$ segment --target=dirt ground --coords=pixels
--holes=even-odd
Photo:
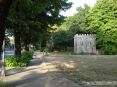
[[[50,60],[52,59],[46,56],[42,58],[44,59],[39,58],[40,54],[39,52],[35,52],[35,56],[33,60],[31,62],[29,67],[19,68],[7,68],[6,73],[7,77],[6,75],[5,81],[8,85],[8,87],[81,87],[80,85],[68,79],[62,74],[60,69],[58,68],[57,68],[56,64],[54,64],[52,63],[56,61],[54,60]]]
[[[115,87],[117,86],[116,84],[112,85],[113,84],[109,85],[105,82],[103,81],[117,81],[117,60],[117,56],[99,55],[73,55],[61,54],[57,54],[51,53],[46,56],[42,57],[42,55],[37,50],[34,55],[34,59],[31,61],[30,66],[21,68],[7,68],[6,73],[7,77],[6,75],[5,81],[8,85],[8,87]],[[91,81],[95,82],[96,81],[100,81],[102,82],[102,86],[96,83],[96,85],[89,84],[86,82],[91,82]],[[107,85],[105,85],[106,83]]]
[[[85,84],[93,84],[93,86],[100,87],[117,87],[117,67],[116,69],[117,65],[117,55],[73,55],[64,53],[60,54],[62,53],[52,53],[48,55],[50,56],[49,57],[53,58],[53,60],[57,60],[57,63],[59,60],[59,67],[66,77],[71,80],[77,83],[83,84],[87,83]]]

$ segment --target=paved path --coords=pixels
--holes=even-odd
[[[8,82],[10,87],[81,87],[81,86],[77,84],[72,81],[67,79],[61,72],[58,68],[57,70],[56,64],[53,64],[53,62],[56,63],[58,62],[56,61],[55,60],[48,57],[43,58],[45,59],[40,59],[41,57],[40,58],[40,54],[39,52],[35,52],[34,57],[34,58],[31,63],[29,67],[19,68],[15,68],[7,69],[7,73],[6,71],[7,77],[6,75],[5,81]],[[83,85],[82,87],[84,87]]]

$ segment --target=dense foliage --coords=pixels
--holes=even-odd
[[[21,57],[15,57],[17,56],[9,57],[5,60],[5,65],[8,67],[22,67],[27,66],[30,62],[31,58],[32,60],[33,52],[29,51],[31,52],[24,52]]]
[[[64,18],[63,16],[59,14],[61,10],[66,10],[70,8],[72,3],[67,2],[67,0],[54,0],[56,1],[50,0],[15,0],[12,4],[10,10],[10,12],[8,18],[8,26],[7,26],[13,34],[15,38],[15,50],[16,55],[21,55],[21,46],[25,48],[25,50],[29,51],[29,45],[31,44],[35,46],[44,42],[46,43],[46,39],[47,41],[49,36],[48,32],[51,26],[55,24],[59,24],[63,19]]]
[[[117,1],[115,0],[97,0],[97,1],[96,5],[92,8],[86,5],[83,7],[81,7],[77,8],[78,13],[73,16],[67,18],[63,24],[59,27],[57,32],[54,33],[53,38],[54,47],[58,49],[64,49],[64,47],[71,46],[73,47],[73,38],[76,33],[78,34],[85,33],[92,33],[96,34],[97,42],[97,48],[99,51],[100,49],[102,54],[117,54]]]
[[[88,24],[88,17],[89,9],[90,7],[86,5],[85,4],[84,8],[80,7],[77,8],[78,13],[73,16],[67,18],[63,24],[57,29],[59,30],[55,32],[52,37],[53,37],[54,48],[58,50],[69,50],[66,48],[71,47],[73,48],[70,50],[73,50],[74,42],[74,36],[75,34],[84,33],[88,33],[88,29],[87,31],[88,27],[87,28]]]
[[[97,34],[97,45],[101,50],[103,53],[108,54],[117,54],[117,1],[115,0],[98,0],[96,6],[95,4],[94,8],[91,9],[90,14],[90,24],[89,28],[91,32],[93,32]]]

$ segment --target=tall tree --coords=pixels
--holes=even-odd
[[[4,38],[5,36],[5,30],[6,20],[9,10],[12,0],[0,0],[0,61],[1,59],[2,47]]]
[[[16,55],[21,55],[21,41],[20,41],[21,39],[26,47],[30,44],[30,43],[35,41],[38,36],[39,38],[40,31],[47,31],[47,29],[49,24],[51,25],[52,23],[52,25],[59,22],[63,17],[60,15],[59,14],[61,10],[65,10],[71,7],[71,3],[68,3],[67,0],[55,0],[57,1],[49,0],[50,1],[46,0],[32,0],[34,1],[30,0],[14,0],[16,1],[12,4],[9,17],[9,22],[12,22],[9,24],[12,24],[11,28],[14,30],[16,48],[15,47],[16,51]],[[46,2],[48,3],[45,3]],[[16,33],[18,34],[15,34]]]
[[[73,16],[68,17],[65,21],[60,27],[62,29],[69,30],[75,28],[79,30],[79,33],[83,32],[82,33],[84,32],[84,34],[87,29],[88,23],[88,19],[90,7],[89,6],[85,4],[84,7],[78,7],[77,9],[77,13]]]
[[[90,28],[89,28],[91,32],[93,32],[97,34],[97,45],[100,50],[101,48],[101,51],[105,54],[117,54],[117,39],[116,41],[117,37],[117,0],[98,0],[95,6],[93,6],[95,7],[91,9],[90,14]]]
[[[54,33],[53,38],[54,47],[60,50],[61,49],[66,49],[68,47],[73,47],[74,43],[73,45],[74,41],[73,41],[74,39],[73,38],[75,34],[84,33],[89,33],[87,30],[87,26],[89,26],[88,22],[89,20],[88,21],[89,11],[90,7],[89,6],[85,4],[84,7],[78,7],[77,9],[77,13],[73,16],[69,16],[71,17],[66,18],[65,23],[64,21],[60,27],[59,27],[57,32]],[[62,36],[62,40],[61,38]]]
[[[4,50],[2,49],[4,49],[4,45],[5,33],[6,23],[6,19],[8,15],[9,9],[12,2],[12,0],[0,0],[0,69],[2,65],[2,67],[1,71],[2,69],[1,74],[3,77],[5,75],[4,70],[4,64],[2,64],[2,60],[1,62],[3,56],[2,55],[2,54]]]

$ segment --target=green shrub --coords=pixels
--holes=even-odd
[[[32,58],[33,52],[25,52],[21,54],[23,55],[20,57],[20,58],[15,56],[7,58],[5,61],[5,65],[8,67],[23,67],[27,66],[30,62],[30,61]]]
[[[5,60],[5,65],[8,67],[22,67],[27,65],[21,60],[23,59],[15,56],[11,57],[10,57]]]
[[[32,59],[33,53],[31,50],[30,52],[26,52],[22,53],[22,57],[21,60],[22,61],[24,62],[28,65],[31,59]]]
[[[34,52],[29,51],[31,52],[26,52],[22,53],[22,57],[28,59],[32,59],[33,53]]]
[[[101,51],[102,49],[103,54],[113,55],[111,54],[116,55],[117,55],[117,46],[115,45],[110,44],[106,44],[102,47]]]

